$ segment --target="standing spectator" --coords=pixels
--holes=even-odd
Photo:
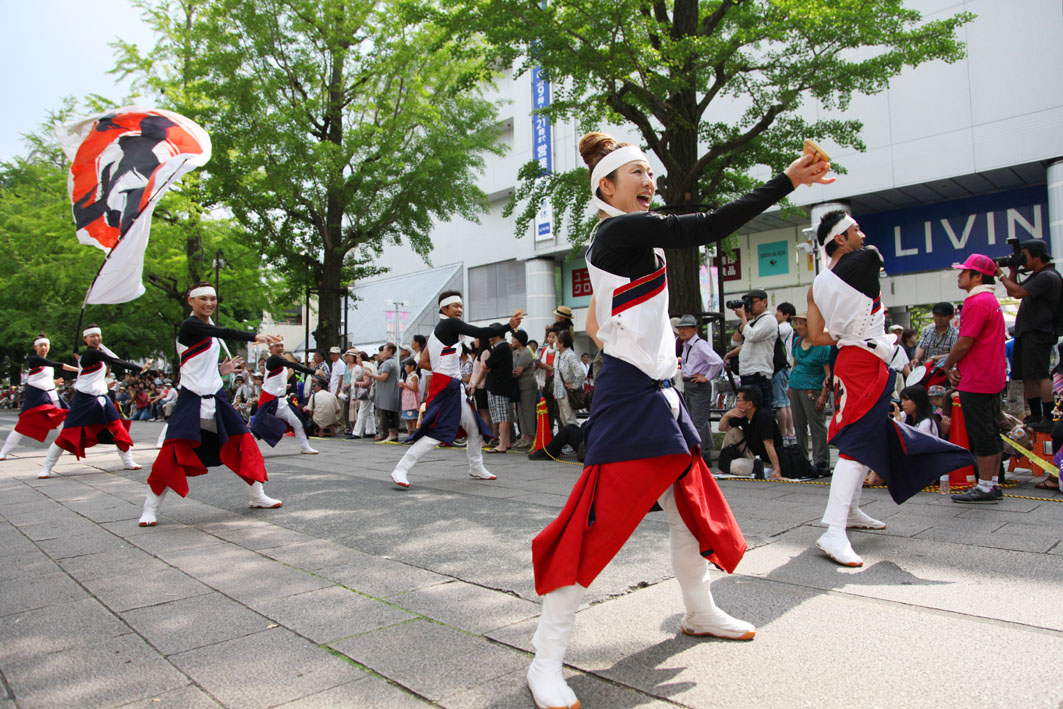
[[[377,372],[374,360],[365,352],[359,352],[356,361],[357,367],[361,374],[355,388],[359,402],[357,417],[352,436],[356,439],[375,436],[376,432],[373,395],[374,387],[374,377]]]
[[[1006,338],[1006,331],[1000,306],[994,294],[995,274],[999,268],[988,256],[972,253],[963,264],[952,265],[959,270],[958,286],[967,292],[962,310],[958,340],[945,360],[944,368],[949,374],[950,381],[958,391],[971,451],[975,455],[978,485],[967,492],[951,497],[954,503],[995,503],[1004,497],[997,481],[1004,449],[999,433],[1000,395],[1006,384],[1004,343]]]
[[[329,392],[339,400],[343,409],[343,414],[341,417],[341,425],[345,425],[346,419],[346,409],[347,403],[341,395],[343,386],[344,376],[346,366],[342,358],[342,352],[339,347],[334,346],[329,349],[329,356],[331,363],[329,379]]]
[[[513,354],[510,344],[501,336],[490,337],[491,353],[485,364],[487,369],[486,386],[491,421],[494,426],[499,439],[497,447],[488,452],[503,453],[510,447],[512,423],[512,402],[510,397],[513,383]],[[501,323],[493,323],[491,327],[499,326]]]
[[[555,360],[554,369],[554,395],[558,408],[558,420],[561,427],[577,423],[576,411],[572,407],[568,400],[567,389],[581,389],[584,376],[583,369],[573,349],[573,338],[570,330],[561,330],[558,334],[558,354]]]
[[[355,383],[362,378],[363,371],[356,365],[357,353],[356,349],[350,348],[343,355],[344,369],[343,380],[341,388],[344,395],[343,408],[343,422],[347,431],[345,438],[350,439],[353,435],[358,410],[360,401],[356,398]]]
[[[412,350],[411,357],[418,366],[417,373],[419,384],[419,398],[422,403],[426,400],[426,396],[431,376],[431,371],[421,371],[420,366],[421,357],[427,346],[427,338],[423,335],[417,334],[412,337],[411,346]]]
[[[513,447],[519,449],[530,448],[534,440],[536,427],[535,410],[537,403],[537,389],[535,375],[533,367],[534,358],[527,346],[528,336],[524,330],[517,330],[513,337],[513,375],[517,380],[518,389],[520,398],[517,404],[520,439]]]
[[[772,403],[775,410],[777,421],[785,444],[795,443],[794,424],[788,393],[790,374],[790,362],[794,332],[790,319],[796,314],[795,306],[787,301],[777,305],[775,316],[779,328],[778,337],[782,344],[787,361],[787,365],[772,375]]]
[[[811,432],[813,469],[818,478],[829,475],[830,467],[824,409],[830,392],[830,364],[831,348],[827,346],[813,346],[807,336],[807,317],[804,312],[792,319],[796,334],[791,349],[794,365],[789,382],[788,394],[791,404],[797,443],[803,453],[808,451],[808,439]]]
[[[948,302],[939,302],[932,307],[933,323],[923,328],[919,342],[915,350],[915,354],[911,361],[912,366],[926,365],[930,370],[934,363],[945,359],[955,344],[958,334],[956,328],[950,324],[954,313],[954,306]]]
[[[475,357],[470,381],[470,390],[478,413],[485,422],[491,421],[487,392],[485,385],[487,371],[486,362],[491,353],[490,343],[483,338],[476,338],[474,342],[472,353]]]
[[[552,311],[556,321],[547,329],[558,331],[565,329],[573,331],[574,327],[572,319],[572,312],[570,307],[565,305],[559,305]]]
[[[327,389],[328,381],[315,377],[313,382],[314,392],[308,402],[305,412],[312,416],[316,435],[323,436],[333,436],[336,426],[340,424],[340,415],[342,408],[336,396]]]
[[[251,418],[251,401],[255,399],[254,388],[250,382],[251,376],[246,370],[240,377],[240,383],[236,388],[233,394],[233,406],[244,419],[246,423]]]
[[[1002,269],[997,268],[995,272],[1000,278],[1009,296],[1021,300],[1015,323],[1015,341],[1012,360],[1011,379],[1023,382],[1024,394],[1031,413],[1025,423],[1036,430],[1046,432],[1052,428],[1052,410],[1054,406],[1050,368],[1051,351],[1056,342],[1055,313],[1059,309],[1063,279],[1051,264],[1052,258],[1045,240],[1032,239],[1022,243],[1021,252],[1024,258],[1024,268],[1032,274],[1021,283],[1016,283],[1017,267],[1011,266],[1009,275],[1004,275]]]
[[[400,382],[401,396],[401,420],[405,422],[408,434],[412,435],[415,429],[420,406],[420,389],[416,363],[412,357],[406,359],[402,362],[403,368],[402,378]]]
[[[387,343],[382,349],[378,373],[370,376],[376,381],[374,403],[377,413],[377,435],[375,440],[398,441],[398,433],[400,402],[399,382],[399,364],[396,358],[397,346],[393,343]]]
[[[707,463],[711,463],[712,440],[709,420],[711,407],[712,391],[711,380],[715,379],[723,370],[724,366],[722,359],[703,338],[697,334],[697,319],[691,314],[684,314],[679,320],[676,327],[682,345],[681,356],[681,370],[683,381],[683,392],[691,418],[701,437],[702,445],[702,455]]]
[[[1006,413],[1020,420],[1025,419],[1029,414],[1024,394],[1024,382],[1012,379],[1014,356],[1015,334],[1015,325],[1013,324],[1008,327],[1008,338],[1005,343],[1005,351],[1008,370],[1008,380],[1005,407]]]
[[[761,390],[763,409],[772,410],[772,391],[771,380],[774,372],[773,359],[775,344],[779,331],[778,321],[771,315],[767,313],[767,293],[760,289],[755,289],[745,295],[747,306],[733,310],[739,319],[739,325],[732,338],[732,342],[742,346],[739,358],[739,372],[741,384],[755,386]]]
[[[330,370],[329,366],[325,361],[321,352],[315,350],[312,354],[311,363],[308,365],[321,372],[317,376],[323,376],[328,381],[330,377]],[[304,395],[308,398],[313,392],[311,386],[311,390]],[[264,360],[260,371],[264,371]]]
[[[557,331],[549,330],[546,334],[543,346],[539,349],[536,364],[536,377],[537,385],[546,401],[550,431],[554,430],[557,417],[557,405],[553,393],[554,364],[557,356]]]

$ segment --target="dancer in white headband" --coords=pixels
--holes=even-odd
[[[282,356],[284,352],[284,342],[279,340],[269,345],[270,356],[265,363],[266,372],[257,409],[249,424],[252,433],[273,448],[290,429],[299,445],[301,454],[318,454],[310,445],[304,429],[304,419],[301,413],[290,401],[286,400],[287,386],[287,369],[292,369],[313,376],[319,371],[287,359]]]
[[[188,492],[187,477],[207,474],[207,468],[224,464],[250,485],[250,508],[279,508],[282,502],[265,495],[262,482],[267,480],[263,458],[257,444],[226,395],[221,377],[241,369],[244,361],[237,356],[218,363],[222,347],[219,338],[249,342],[270,343],[281,339],[274,336],[215,326],[210,319],[218,304],[215,289],[207,283],[197,283],[190,289],[187,300],[192,310],[191,316],[181,323],[177,340],[177,350],[180,360],[180,392],[168,424],[166,436],[147,481],[149,486],[139,526],[156,526],[157,511],[166,493],[171,489],[184,498]]]
[[[763,186],[712,213],[666,216],[649,212],[655,190],[651,166],[641,151],[598,132],[582,138],[579,149],[591,172],[591,200],[602,216],[587,255],[593,292],[586,332],[600,341],[605,362],[596,380],[593,412],[585,425],[586,465],[563,511],[532,543],[536,589],[543,597],[542,617],[532,642],[537,654],[526,676],[537,707],[578,707],[579,701],[563,679],[562,662],[577,611],[585,590],[619,550],[655,501],[665,509],[671,528],[671,556],[687,611],[680,627],[685,634],[745,640],[754,638],[755,628],[716,607],[709,586],[709,561],[732,572],[747,547],[729,508],[702,457],[699,436],[680,397],[669,384],[678,367],[670,321],[664,248],[691,248],[720,241],[802,184],[833,182],[826,175],[830,165],[805,155]]]
[[[808,292],[807,332],[812,345],[837,345],[838,353],[833,365],[834,412],[829,425],[829,441],[841,454],[832,476],[829,498],[822,521],[828,528],[815,545],[832,560],[844,566],[857,567],[864,563],[851,547],[846,529],[879,530],[887,526],[863,512],[859,506],[862,485],[870,467],[884,479],[894,500],[899,504],[946,473],[974,463],[970,452],[896,421],[888,415],[896,372],[887,366],[893,352],[896,336],[885,332],[884,306],[881,301],[879,272],[883,263],[880,253],[873,247],[864,247],[865,236],[855,219],[840,209],[824,214],[816,231],[825,265]]]
[[[396,486],[405,489],[409,488],[408,473],[421,457],[440,443],[453,443],[460,428],[464,430],[468,438],[466,449],[469,462],[469,476],[487,481],[497,478],[484,468],[481,439],[494,437],[463,389],[460,370],[461,336],[485,338],[502,336],[519,326],[522,316],[519,310],[506,324],[483,328],[470,325],[461,320],[464,305],[458,291],[444,291],[439,297],[440,319],[421,354],[419,368],[432,372],[426,407],[421,426],[406,440],[414,442],[392,472],[391,477]]]
[[[151,361],[142,366],[118,359],[116,355],[102,344],[102,329],[95,324],[90,324],[82,333],[87,349],[80,355],[78,375],[74,384],[74,397],[60,433],[56,440],[49,448],[38,478],[50,478],[52,469],[64,449],[70,452],[80,459],[85,456],[85,450],[99,443],[114,443],[118,449],[125,469],[135,470],[143,467],[135,462],[130,449],[133,445],[128,432],[130,420],[120,418],[116,408],[107,394],[107,367],[144,372],[150,367]]]
[[[35,352],[26,359],[25,363],[29,370],[26,389],[18,421],[8,436],[0,452],[0,461],[4,460],[9,453],[18,443],[24,435],[43,443],[50,431],[61,426],[67,414],[69,407],[66,402],[59,397],[56,390],[56,369],[77,372],[77,368],[70,365],[46,359],[50,349],[50,342],[45,333],[41,332],[33,343]]]

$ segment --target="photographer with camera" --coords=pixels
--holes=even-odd
[[[767,308],[767,295],[764,290],[756,289],[744,295],[741,300],[727,301],[726,307],[733,310],[739,319],[739,326],[732,338],[732,342],[741,345],[741,352],[739,356],[739,372],[741,385],[756,386],[762,392],[763,409],[774,412],[771,380],[774,373],[774,358],[775,346],[779,331],[779,324],[774,316],[766,312]]]
[[[1059,308],[1063,279],[1051,264],[1052,258],[1046,242],[1041,239],[1032,239],[1021,243],[1018,253],[997,261],[997,275],[1010,297],[1021,300],[1015,323],[1015,337],[1011,375],[1012,380],[1023,382],[1024,395],[1030,408],[1030,415],[1024,423],[1036,430],[1046,432],[1052,428],[1053,392],[1049,370],[1051,349],[1056,343],[1056,313]],[[1016,279],[1020,268],[1031,273],[1020,284]],[[1009,268],[1009,275],[1004,275],[1004,267]]]

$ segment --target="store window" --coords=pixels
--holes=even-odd
[[[519,261],[507,261],[468,269],[469,289],[465,319],[478,321],[483,320],[508,318],[518,309],[527,310],[526,299],[526,284],[524,263]]]

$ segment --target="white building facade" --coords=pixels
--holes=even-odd
[[[929,20],[967,10],[978,16],[960,30],[968,57],[951,65],[938,61],[901,74],[880,95],[854,96],[843,117],[862,120],[865,153],[822,144],[834,161],[849,170],[832,185],[799,189],[791,200],[808,214],[798,219],[784,219],[777,210],[762,215],[739,232],[737,257],[724,265],[725,300],[755,287],[767,290],[773,303],[789,301],[801,306],[816,269],[806,229],[825,211],[838,205],[850,210],[885,258],[884,300],[891,308],[891,320],[906,324],[905,307],[961,298],[950,265],[974,251],[998,257],[1010,252],[1007,237],[1050,239],[1053,255],[1063,257],[1063,4],[1058,0],[907,0]],[[546,213],[519,239],[512,219],[501,215],[516,186],[518,168],[533,158],[557,172],[583,165],[577,150],[579,134],[571,122],[550,126],[531,111],[549,97],[549,88],[530,73],[498,80],[496,91],[504,103],[501,141],[509,148],[504,157],[490,156],[479,186],[490,196],[490,208],[477,224],[459,220],[437,224],[432,234],[433,248],[428,265],[406,247],[388,247],[377,263],[390,269],[387,275],[354,287],[353,293],[383,290],[371,284],[394,278],[397,287],[387,300],[407,302],[405,342],[416,332],[427,334],[434,325],[435,298],[424,293],[441,280],[440,268],[447,265],[448,287],[460,284],[466,299],[466,320],[482,324],[507,319],[517,307],[526,312],[525,329],[538,340],[558,304],[572,307],[577,332],[583,329],[590,297],[585,264]],[[350,341],[376,343],[398,315],[389,315],[378,294],[356,303],[361,332],[351,327]],[[604,127],[618,138],[639,142],[634,131]],[[754,176],[766,179],[785,166],[761,167]],[[805,106],[810,117],[829,116],[816,103]],[[398,280],[417,295],[414,303],[400,291]],[[740,106],[714,108],[715,119]],[[424,287],[415,285],[418,274],[426,274]],[[705,309],[718,310],[718,295]],[[576,347],[591,349],[585,337]],[[706,268],[705,281],[716,277]]]

